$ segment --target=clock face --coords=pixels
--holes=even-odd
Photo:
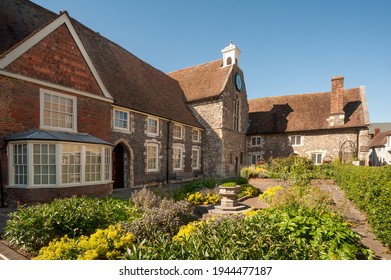
[[[242,87],[242,78],[240,74],[238,73],[236,73],[235,77],[235,81],[236,89],[239,91],[241,91]]]

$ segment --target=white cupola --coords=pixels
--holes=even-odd
[[[221,67],[225,67],[231,65],[231,64],[235,64],[239,65],[239,60],[240,50],[234,45],[232,41],[231,40],[230,44],[221,51],[223,55],[223,66]]]

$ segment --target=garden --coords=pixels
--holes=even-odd
[[[298,260],[349,259],[375,259],[374,253],[362,244],[361,237],[350,228],[350,224],[342,218],[329,195],[309,184],[312,179],[334,179],[366,214],[379,239],[387,246],[391,247],[390,213],[391,195],[391,167],[359,167],[334,163],[317,167],[305,158],[292,157],[285,159],[275,159],[262,166],[248,167],[242,170],[240,177],[222,180],[207,179],[190,182],[168,193],[163,194],[149,189],[142,189],[134,193],[128,202],[112,197],[101,199],[86,197],[73,197],[28,207],[20,206],[17,211],[11,214],[3,236],[10,244],[28,252],[32,259],[42,260],[111,259],[150,260],[204,260],[209,259],[230,260],[235,259]],[[241,214],[218,216],[202,220],[195,210],[198,205],[212,205],[220,202],[217,185],[241,186],[238,198],[257,197],[270,206],[264,209],[250,209]],[[283,185],[275,186],[262,193],[249,183],[254,178],[276,178],[282,180]]]

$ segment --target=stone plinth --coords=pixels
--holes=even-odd
[[[238,201],[237,196],[240,191],[240,186],[238,185],[236,186],[219,186],[219,194],[222,198],[221,199],[221,204],[214,207],[214,209],[210,210],[209,213],[214,214],[230,214],[239,213],[244,210],[248,208],[246,205],[239,204]]]

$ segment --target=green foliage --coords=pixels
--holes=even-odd
[[[250,178],[270,178],[271,175],[270,174],[268,170],[262,166],[258,165],[253,165],[251,166],[245,167],[241,169],[240,174],[241,177],[249,179]]]
[[[138,241],[142,241],[143,239],[154,240],[160,235],[167,234],[171,236],[175,235],[178,231],[180,227],[188,223],[197,219],[194,213],[194,205],[189,202],[184,200],[178,201],[171,200],[164,198],[160,198],[150,191],[146,189],[142,189],[142,190],[133,194],[132,201],[136,207],[140,208],[144,213],[141,218],[129,223],[123,223],[124,227],[135,236]]]
[[[308,186],[304,187],[300,186],[292,186],[288,187],[282,188],[278,191],[273,191],[272,198],[269,202],[271,206],[276,207],[285,207],[300,208],[302,207],[311,209],[316,208],[327,210],[332,210],[333,200],[331,194],[323,191],[317,186]]]
[[[226,183],[222,183],[221,186],[224,187],[236,187],[237,185],[237,183],[235,182],[224,182]]]
[[[135,240],[134,236],[130,233],[122,229],[120,225],[116,226],[112,225],[105,229],[98,229],[96,232],[89,236],[84,236],[74,239],[65,236],[58,240],[50,242],[48,246],[41,248],[38,255],[38,256],[33,259],[40,260],[109,260],[120,259],[127,249],[133,245]]]
[[[219,202],[220,201],[220,197],[216,190],[216,189],[211,190],[209,189],[205,189],[198,192],[188,194],[187,198],[188,199],[186,200],[195,205],[206,205],[215,204]]]
[[[382,241],[387,247],[391,249],[391,193],[391,166],[377,167],[340,165],[336,167],[336,173],[335,177],[339,186],[345,190],[349,198],[353,200],[359,208],[366,213],[368,220],[378,239]]]
[[[175,201],[186,199],[186,198],[189,193],[193,193],[199,191],[204,188],[211,189],[215,188],[217,185],[217,180],[215,179],[203,179],[205,180],[194,181],[187,183],[178,189],[174,191],[173,197]]]
[[[240,193],[238,194],[238,198],[245,197],[243,196],[252,197],[257,196],[259,194],[259,190],[252,185],[250,184],[242,184],[240,187]]]
[[[153,242],[145,240],[140,246],[134,246],[126,253],[125,258],[130,259],[169,259],[192,260],[217,259],[221,260],[238,259],[244,260],[249,259],[295,260],[304,259],[371,259],[374,255],[362,245],[359,236],[349,229],[347,224],[337,215],[322,211],[317,208],[312,209],[302,208],[270,208],[251,213],[246,217],[242,215],[231,215],[226,217],[193,223],[182,228],[175,237],[171,239],[166,235],[162,235]]]
[[[234,184],[239,185],[247,184],[249,183],[248,179],[240,176],[236,176],[238,177],[228,178],[223,179],[221,183],[223,184],[228,183],[236,183]]]
[[[17,211],[10,214],[10,218],[5,229],[4,238],[12,244],[17,246],[33,254],[37,253],[41,247],[48,245],[51,240],[60,238],[66,235],[73,237],[92,234],[97,228],[105,228],[112,224],[122,221],[126,221],[138,215],[135,209],[130,208],[126,201],[111,198],[105,199],[100,199],[88,197],[71,197],[73,198],[58,199],[50,203],[37,205],[28,207],[20,206]]]
[[[276,186],[269,188],[259,196],[259,199],[267,203],[272,203],[276,195],[283,190],[283,187],[281,186]]]

